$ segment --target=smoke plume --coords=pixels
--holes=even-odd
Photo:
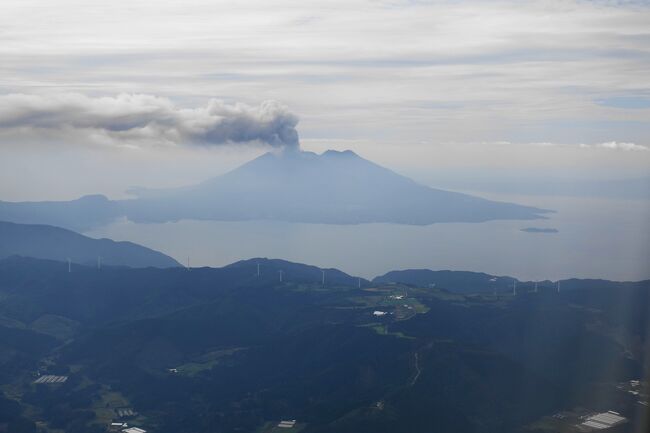
[[[167,98],[143,94],[122,94],[112,97],[90,97],[76,92],[52,95],[9,94],[0,96],[0,144],[25,140],[64,142],[76,142],[124,145],[194,145],[205,146],[246,143],[266,144],[273,147],[297,149],[300,145],[296,128],[298,117],[277,101],[264,101],[258,107],[240,103],[230,104],[214,99],[209,100],[206,105],[193,108],[179,107]]]

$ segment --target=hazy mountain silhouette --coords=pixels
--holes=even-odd
[[[320,223],[349,224],[380,222],[423,225],[440,222],[479,222],[497,219],[539,219],[545,210],[508,203],[495,202],[463,194],[429,188],[360,157],[352,151],[339,152],[330,150],[320,155],[310,152],[267,153],[222,176],[211,179],[195,186],[169,190],[139,191],[139,198],[125,203],[128,218],[140,222],[158,222],[182,219],[237,220],[253,220],[257,219]]]
[[[338,224],[352,224],[377,222],[422,225],[443,222],[481,222],[500,219],[528,220],[541,218],[549,211],[532,207],[488,200],[464,194],[427,187],[367,160],[350,151],[339,152],[330,150],[320,155],[310,152],[289,151],[265,154],[226,174],[189,187],[160,190],[134,189],[137,198],[120,201],[111,201],[102,196],[89,196],[70,202],[0,203],[0,219],[17,222],[48,223],[76,229],[82,229],[103,224],[119,216],[126,216],[135,222],[164,222],[185,219],[238,221],[247,220],[277,220],[281,221]]]
[[[65,201],[19,202],[8,202],[0,201],[0,220],[28,224],[47,224],[81,231],[107,223],[120,216],[119,206],[113,201],[102,195],[88,195],[75,200]]]
[[[472,293],[491,292],[496,289],[501,290],[511,289],[514,282],[515,278],[507,276],[494,276],[489,274],[476,272],[443,270],[437,271],[426,269],[411,269],[407,270],[395,270],[374,278],[373,283],[377,284],[400,283],[408,284],[423,287],[436,287],[459,293]],[[553,285],[549,282],[544,282],[551,286]]]
[[[540,292],[557,292],[557,281],[544,280],[540,281],[522,281],[510,276],[497,276],[479,272],[443,270],[416,269],[390,271],[383,275],[374,278],[371,284],[406,284],[419,287],[425,287],[442,289],[454,293],[465,294],[494,293],[512,293],[514,282],[517,281],[517,294],[532,292],[536,289]],[[565,291],[594,289],[603,290],[614,290],[618,288],[631,288],[650,287],[650,281],[630,282],[617,282],[599,279],[580,279],[573,278],[561,280],[561,289]]]
[[[111,266],[150,267],[174,267],[181,266],[176,260],[160,252],[129,242],[118,242],[108,239],[93,239],[71,231],[57,227],[46,225],[19,224],[0,221],[0,259],[15,255],[45,259],[64,261],[69,258],[73,263],[86,264],[95,264],[99,255],[103,264]]]

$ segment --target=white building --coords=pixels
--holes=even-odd
[[[626,421],[626,418],[619,415],[619,413],[612,411],[607,411],[609,412],[600,413],[587,417],[585,421],[581,425],[581,426],[590,428],[592,430],[601,430],[608,429],[617,425],[621,424]]]
[[[68,377],[68,376],[47,375],[43,375],[33,382],[36,384],[50,384],[63,383],[67,381]]]
[[[295,418],[294,420],[282,420],[278,425],[278,427],[283,428],[292,428],[295,426],[296,422]]]
[[[146,430],[136,427],[131,427],[122,430],[122,433],[146,433]]]

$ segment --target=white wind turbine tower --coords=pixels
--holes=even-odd
[[[561,290],[560,285],[560,280],[558,280],[557,283],[557,293],[560,293]]]
[[[517,280],[515,279],[513,283],[513,296],[516,296],[517,294]]]
[[[362,278],[358,277],[358,287],[360,290],[361,286],[361,279]]]
[[[260,265],[261,264],[257,263],[257,276],[259,279],[260,275]]]
[[[535,282],[534,291],[534,293],[537,293],[538,291],[538,282]]]
[[[321,270],[322,274],[322,284],[324,288],[325,285],[325,271],[323,270]]]
[[[68,273],[71,273],[71,259],[69,258],[67,258],[68,266]]]
[[[279,272],[279,281],[280,283],[283,282],[283,271],[281,270],[277,271]]]

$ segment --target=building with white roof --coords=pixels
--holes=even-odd
[[[146,430],[136,427],[131,427],[122,430],[122,433],[146,433]]]
[[[282,420],[278,425],[278,427],[283,428],[292,428],[295,426],[296,422],[295,418],[294,420]]]
[[[586,420],[580,426],[587,427],[592,430],[603,430],[608,429],[623,423],[626,421],[626,418],[622,416],[617,412],[611,411],[600,413],[587,417]]]
[[[47,375],[43,375],[34,381],[35,384],[52,384],[63,383],[67,381],[68,377],[69,376]]]

